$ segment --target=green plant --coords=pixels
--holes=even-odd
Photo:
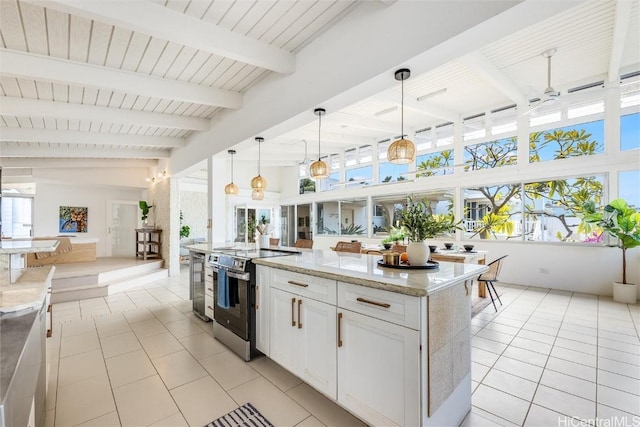
[[[256,225],[256,228],[258,232],[262,235],[266,234],[267,226],[268,222],[265,215],[261,215],[260,219]]]
[[[183,214],[181,210],[180,211],[180,217],[179,215],[180,223],[180,238],[188,238],[190,234],[190,228],[188,225],[184,225],[182,224],[183,220]]]
[[[640,213],[628,205],[626,201],[622,199],[615,199],[605,206],[601,211],[597,211],[594,201],[590,201],[584,204],[584,210],[587,214],[583,217],[585,222],[595,224],[611,236],[618,239],[617,246],[622,249],[622,283],[626,285],[626,250],[640,245]]]
[[[389,236],[382,240],[381,244],[390,243],[397,243],[404,240],[407,236],[407,234],[406,230],[402,227],[397,228],[392,226],[391,227],[391,231]]]
[[[432,238],[444,234],[460,229],[461,220],[456,222],[453,214],[432,214],[430,208],[425,200],[416,202],[409,198],[407,205],[401,213],[401,217],[402,223],[408,234],[408,240],[414,242],[421,242],[428,238]]]
[[[496,212],[490,212],[483,216],[481,220],[481,224],[473,230],[476,236],[478,233],[482,239],[488,239],[492,235],[497,238],[496,233],[505,233],[510,236],[514,231],[514,223],[510,220],[510,216],[508,212],[508,206],[503,206]]]
[[[142,221],[146,221],[148,217],[150,210],[154,206],[148,205],[146,201],[139,201],[139,208],[140,208],[142,212],[142,216],[141,217]]]

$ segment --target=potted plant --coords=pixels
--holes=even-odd
[[[186,225],[183,225],[183,214],[181,210],[180,209],[180,214],[179,218],[180,222],[180,230],[179,234],[181,239],[184,238],[188,238],[190,235],[190,226]]]
[[[139,201],[139,208],[141,209],[142,213],[141,218],[143,222],[143,226],[146,228],[148,224],[148,223],[147,219],[150,212],[150,209],[154,207],[150,205],[145,201]]]
[[[622,282],[613,282],[613,300],[620,302],[634,304],[637,299],[637,284],[629,284],[626,280],[626,252],[628,249],[640,246],[640,213],[630,207],[626,201],[622,199],[615,199],[605,206],[601,211],[597,211],[593,201],[587,202],[584,206],[585,213],[584,222],[595,224],[611,236],[617,238],[617,246],[622,249]]]
[[[407,247],[407,254],[410,265],[425,265],[430,257],[430,250],[425,241],[428,238],[434,238],[440,235],[452,232],[460,228],[461,221],[455,221],[453,214],[432,214],[430,209],[426,201],[414,202],[410,197],[407,205],[400,214],[401,219],[403,226],[406,230],[408,239],[410,243]]]
[[[269,223],[265,216],[266,215],[262,215],[257,223],[256,228],[259,234],[259,243],[260,247],[269,247],[269,236],[270,228]]]

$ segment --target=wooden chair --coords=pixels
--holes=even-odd
[[[494,294],[502,306],[502,303],[493,283],[498,281],[498,276],[501,270],[502,260],[509,255],[505,255],[499,258],[486,265],[489,267],[489,271],[480,275],[477,279],[478,282],[484,282],[487,290],[489,292],[494,308],[497,313],[497,308],[495,304],[494,298]]]
[[[393,251],[391,252],[401,253],[406,252],[407,248],[407,246],[405,245],[394,244],[391,249]]]
[[[270,246],[278,246],[279,244],[280,239],[278,238],[269,238],[269,242]]]
[[[360,242],[352,242],[338,241],[334,249],[337,252],[361,253],[362,245]]]
[[[307,239],[299,239],[295,242],[294,246],[297,248],[304,248],[311,249],[313,246],[313,240]]]
[[[382,255],[383,253],[381,251],[377,250],[367,250],[366,254],[369,255]]]

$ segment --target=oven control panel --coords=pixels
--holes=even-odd
[[[211,265],[219,267],[225,267],[226,270],[238,272],[247,272],[247,264],[248,260],[223,254],[214,254],[216,253],[210,255],[208,261]]]

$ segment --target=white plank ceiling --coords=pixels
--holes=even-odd
[[[42,164],[42,159],[53,158],[75,161],[97,160],[168,159],[173,148],[185,146],[191,133],[206,131],[212,118],[226,109],[242,108],[242,94],[270,73],[295,73],[295,54],[360,5],[358,1],[332,0],[160,0],[154,1],[0,0],[0,159],[21,159],[20,167]],[[615,81],[620,74],[640,70],[640,9],[638,0],[592,0],[426,73],[412,76],[405,84],[405,121],[407,129],[416,130],[538,97],[546,86],[546,60],[540,53],[554,46],[552,85],[563,93],[574,85],[597,81]],[[399,133],[400,84],[392,80],[386,91],[326,116],[324,131],[325,150],[335,150],[376,142]],[[317,123],[310,124],[274,139],[263,146],[262,157],[269,166],[293,165],[304,157],[304,140],[308,141],[309,158],[316,152]],[[241,144],[237,160],[256,160],[256,144]]]

